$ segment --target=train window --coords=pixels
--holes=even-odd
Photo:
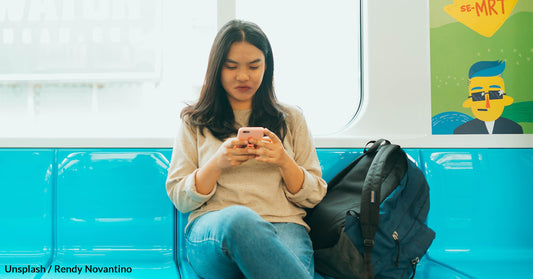
[[[204,77],[209,50],[217,29],[229,19],[236,18],[253,21],[263,29],[271,41],[275,62],[275,87],[278,98],[283,102],[300,106],[303,110],[311,130],[316,135],[330,134],[341,130],[355,116],[361,99],[360,46],[360,10],[359,1],[345,0],[332,2],[300,0],[289,1],[277,0],[270,1],[252,0],[212,0],[210,9],[206,9],[205,2],[195,2],[189,5],[194,12],[192,18],[195,50],[190,53],[194,85],[194,97],[198,94]]]
[[[298,0],[291,1],[277,0],[270,1],[254,0],[236,0],[236,17],[253,21],[260,25],[271,41],[275,62],[275,86],[278,97],[282,101],[302,107],[313,134],[327,134],[339,131],[353,118],[359,105],[361,93],[360,86],[360,10],[359,1],[348,0],[336,1],[320,1]]]
[[[132,131],[143,131],[143,122],[158,122],[149,117],[163,118],[155,112],[153,100],[162,101],[155,88],[161,83],[162,34],[162,0],[146,1],[142,0],[76,1],[52,0],[47,1],[1,1],[0,8],[0,104],[0,126],[3,136],[45,137],[84,136],[98,137],[107,136],[133,136]]]
[[[0,8],[0,125],[4,135],[36,137],[168,137],[173,135],[180,111],[186,103],[194,101],[197,97],[203,82],[210,47],[218,28],[229,19],[236,17],[257,22],[264,30],[272,42],[276,63],[275,84],[280,101],[302,106],[313,134],[328,134],[341,130],[354,116],[360,102],[359,20],[360,14],[358,1],[347,0],[328,3],[321,1],[303,1],[214,0],[198,1],[143,0],[75,1],[51,0],[47,1],[4,1]]]
[[[50,81],[83,80],[135,79],[155,79],[158,75],[160,59],[159,51],[160,43],[158,36],[161,23],[161,9],[160,1],[124,0],[102,1],[2,1],[0,8],[0,20],[2,27],[0,31],[0,65],[0,80],[31,80]]]

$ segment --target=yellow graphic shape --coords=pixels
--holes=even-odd
[[[489,121],[494,121],[502,115],[505,106],[512,104],[514,100],[513,98],[504,94],[505,90],[504,79],[500,76],[495,76],[491,77],[474,77],[469,80],[469,98],[463,103],[463,107],[467,108],[471,108],[472,112],[476,118],[486,122]],[[497,90],[502,94],[501,99],[491,99],[489,93],[492,90]],[[472,96],[473,93],[485,93],[482,100],[474,100]]]
[[[454,0],[453,4],[444,7],[444,11],[463,24],[483,36],[490,37],[502,26],[509,16],[514,8],[518,0]]]

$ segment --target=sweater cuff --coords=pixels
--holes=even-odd
[[[299,206],[305,206],[304,202],[317,190],[315,189],[317,184],[316,177],[311,174],[302,167],[298,167],[303,171],[304,175],[304,180],[301,188],[296,194],[292,194],[288,189],[284,190],[286,191],[286,195],[288,199]]]
[[[185,189],[187,189],[187,195],[193,202],[198,204],[199,205],[203,204],[213,196],[216,190],[217,185],[216,184],[210,193],[206,194],[205,195],[197,192],[196,182],[196,178],[195,178],[198,171],[198,169],[197,168],[186,180],[185,185]]]

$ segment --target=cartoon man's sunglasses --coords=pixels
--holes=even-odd
[[[503,99],[503,95],[507,95],[501,90],[490,90],[492,91],[485,92],[481,92],[471,93],[471,97],[470,95],[469,98],[472,98],[473,101],[485,101],[485,94],[489,93],[489,99],[492,100],[499,99]]]

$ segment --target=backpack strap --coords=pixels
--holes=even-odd
[[[367,153],[372,153],[376,152],[381,145],[387,145],[391,142],[385,139],[379,139],[376,141],[369,141],[366,145],[364,151],[365,155]],[[369,145],[372,144],[372,146],[371,147],[367,149],[368,144]]]
[[[374,144],[367,152],[378,150],[374,158],[370,167],[364,183],[361,200],[360,219],[360,223],[364,247],[364,257],[365,275],[367,279],[374,279],[371,262],[371,254],[374,243],[374,237],[378,228],[379,220],[379,215],[381,199],[381,187],[382,185],[384,168],[388,159],[393,160],[390,155],[395,152],[396,152],[401,148],[397,145],[390,144],[390,142],[385,140],[377,140]]]
[[[351,171],[355,165],[357,165],[361,159],[367,155],[375,153],[381,145],[385,144],[389,144],[391,143],[387,140],[383,139],[380,139],[376,141],[369,141],[366,145],[364,149],[363,156],[360,156],[354,160],[347,166],[331,179],[328,183],[328,190],[332,189],[341,180],[347,175],[347,173]],[[372,146],[371,147],[367,149],[368,144],[369,145],[372,144]]]

